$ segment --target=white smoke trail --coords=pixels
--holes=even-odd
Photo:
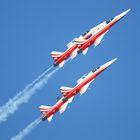
[[[40,75],[33,81],[29,84],[21,91],[13,98],[12,99],[12,100],[16,100],[18,98],[23,94],[30,88],[38,81],[45,75],[54,67],[52,66],[50,67]],[[0,107],[0,114],[3,110],[5,105],[5,109],[6,108],[6,104],[2,107]],[[9,103],[10,105],[11,100],[10,98]],[[8,106],[8,101],[7,104]]]
[[[38,125],[40,125],[38,124],[42,121],[40,120],[42,119],[38,118],[36,120],[31,123],[25,128],[16,135],[11,138],[11,140],[21,140],[27,135]]]
[[[57,71],[61,68],[59,67],[58,67],[55,69],[51,71],[50,70],[53,68],[51,67],[42,74],[35,80],[32,83],[25,87],[25,89],[20,92],[13,98],[9,100],[6,104],[1,107],[0,108],[0,123],[6,121],[8,117],[9,117],[11,113],[12,114],[18,109],[21,104],[28,102],[31,97],[37,92],[37,90],[41,89],[48,81],[52,76]],[[50,71],[49,73],[46,72]]]

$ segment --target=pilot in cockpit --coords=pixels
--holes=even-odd
[[[107,19],[106,24],[110,23],[113,19],[114,18],[112,18],[108,20]]]

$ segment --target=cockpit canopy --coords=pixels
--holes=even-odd
[[[90,30],[86,31],[83,35],[82,33],[83,38],[89,31]]]
[[[108,20],[107,19],[106,24],[107,24],[111,22],[114,18],[112,18]]]
[[[87,75],[88,74],[84,74],[80,79],[84,79]]]
[[[98,67],[93,70],[92,71],[93,73],[99,69],[101,67]]]

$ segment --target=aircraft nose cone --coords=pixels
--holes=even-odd
[[[129,9],[123,12],[119,15],[120,17],[121,18],[125,16],[131,9]]]
[[[122,13],[122,16],[124,16],[132,9],[129,9],[125,11]]]
[[[129,9],[125,11],[115,17],[115,19],[119,20],[120,19],[124,17],[131,9]]]
[[[108,62],[109,66],[110,65],[115,62],[118,58],[116,58]]]
[[[101,66],[104,68],[107,68],[108,67],[118,59],[116,58],[108,62]]]

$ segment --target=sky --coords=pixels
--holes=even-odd
[[[64,51],[67,49],[67,45],[73,38],[77,37],[89,29],[108,19],[113,17],[130,8],[132,10],[105,35],[104,40],[100,45],[95,48],[91,47],[85,57],[81,54],[71,61],[65,64],[65,66],[54,74],[45,86],[38,91],[26,104],[22,104],[16,112],[8,117],[7,121],[0,124],[0,140],[8,140],[16,135],[37,118],[41,116],[38,107],[43,104],[51,106],[55,104],[57,98],[60,94],[59,87],[64,86],[74,87],[77,80],[86,73],[112,59],[117,57],[118,59],[115,63],[99,76],[97,78],[91,85],[87,92],[82,96],[77,95],[73,102],[69,106],[65,112],[61,115],[58,112],[54,117],[51,123],[46,122],[42,122],[23,139],[28,140],[46,139],[53,140],[59,139],[64,140],[78,139],[83,140],[87,139],[104,140],[139,140],[140,138],[140,113],[139,109],[140,105],[140,90],[139,85],[140,73],[139,75],[140,67],[140,55],[139,30],[140,20],[139,16],[140,10],[139,8],[140,2],[135,0],[131,1],[127,0],[109,0],[105,1],[101,0],[73,0],[69,1],[63,0],[59,1],[53,0],[49,1],[27,0],[22,1],[12,0],[0,1],[0,78],[0,106],[2,106],[11,98],[12,98],[20,91],[53,64],[53,61],[50,54],[51,51]]]

